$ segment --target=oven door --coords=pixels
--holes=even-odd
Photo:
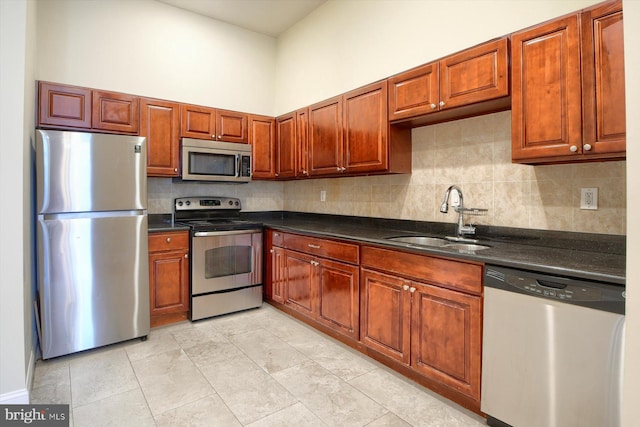
[[[235,230],[233,231],[195,232],[192,241],[192,269],[191,273],[192,289],[192,295],[198,295],[255,285],[262,283],[262,230]]]

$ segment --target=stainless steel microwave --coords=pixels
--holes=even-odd
[[[244,183],[251,181],[251,146],[248,144],[210,141],[187,138],[182,138],[182,180],[189,180]]]

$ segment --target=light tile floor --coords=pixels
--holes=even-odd
[[[147,341],[134,340],[94,350],[37,363],[31,397],[33,403],[70,403],[72,426],[247,426],[256,427],[279,426],[305,427],[324,426],[447,426],[484,426],[483,419],[403,377],[371,359],[324,335],[264,303],[262,308],[192,323],[185,322],[152,330]]]

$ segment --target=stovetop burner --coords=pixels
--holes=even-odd
[[[194,232],[209,231],[244,230],[253,229],[262,227],[261,223],[251,221],[241,220],[240,215],[241,205],[239,199],[223,197],[186,197],[174,199],[174,207],[175,221],[189,226]]]

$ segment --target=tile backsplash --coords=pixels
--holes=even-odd
[[[512,164],[510,154],[510,111],[498,113],[414,129],[412,136],[413,174],[274,182],[257,181],[239,185],[174,182],[170,179],[149,178],[149,213],[170,212],[173,197],[194,195],[212,195],[240,197],[245,211],[283,210],[426,221],[455,222],[458,216],[451,208],[447,215],[439,212],[445,189],[455,183],[463,190],[465,207],[486,208],[489,212],[484,216],[469,217],[472,223],[512,227],[614,234],[626,234],[626,161],[540,166]],[[580,210],[580,188],[598,187],[598,210]],[[326,191],[326,201],[320,202],[320,191]]]

